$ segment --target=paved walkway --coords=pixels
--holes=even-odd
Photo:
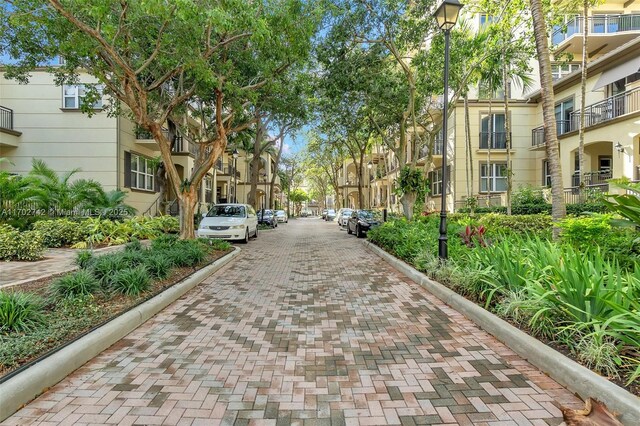
[[[75,260],[77,254],[80,250],[65,248],[48,248],[43,255],[43,259],[31,262],[23,261],[0,261],[0,288],[7,286],[13,286],[49,276],[72,271],[76,269]],[[94,250],[95,254],[104,254],[123,249],[124,245],[105,247]],[[142,242],[144,244],[149,244],[147,240]]]
[[[367,250],[357,238],[338,230],[337,225],[310,218],[290,221],[250,242],[236,260],[114,346],[90,362],[9,419],[4,424],[172,424],[339,425],[396,424],[537,425],[561,423],[561,415],[555,404],[576,403],[575,397],[561,387]]]

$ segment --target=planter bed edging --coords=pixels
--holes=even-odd
[[[428,277],[411,266],[368,241],[364,244],[371,250],[413,281],[422,286],[445,303],[455,309],[506,345],[520,356],[543,371],[555,380],[585,400],[590,397],[601,401],[607,405],[609,409],[620,414],[620,421],[626,425],[640,425],[640,399],[634,395],[567,357],[450,289]]]
[[[147,301],[118,316],[111,321],[68,345],[22,372],[16,375],[0,385],[0,422],[6,419],[26,404],[51,387],[55,385],[74,371],[124,337],[200,283],[205,279],[228,263],[240,253],[240,249],[236,248],[231,252],[201,269]]]

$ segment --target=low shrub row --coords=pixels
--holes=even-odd
[[[76,248],[86,248],[90,246],[123,244],[133,239],[143,239],[154,238],[165,233],[177,233],[179,229],[179,222],[177,218],[170,216],[160,216],[156,217],[137,217],[126,219],[122,221],[114,221],[106,219],[90,218],[79,220],[65,219],[41,220],[33,223],[32,230],[20,231],[7,224],[0,225],[0,260],[36,260],[40,258],[45,248],[51,248],[69,246]]]
[[[477,219],[463,219],[456,217],[448,227],[450,262],[443,263],[437,258],[438,218],[432,217],[413,222],[391,221],[369,232],[370,240],[439,281],[471,299],[483,304],[488,309],[528,330],[534,335],[567,347],[580,362],[606,376],[624,378],[628,385],[640,378],[640,360],[636,357],[640,347],[640,278],[638,234],[634,229],[611,228],[611,216],[601,215],[565,219],[562,223],[561,241],[550,242],[550,218],[543,215],[512,217],[487,215]]]

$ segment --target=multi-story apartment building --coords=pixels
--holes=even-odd
[[[607,179],[625,177],[635,181],[640,178],[640,3],[609,0],[591,11],[586,21],[589,30],[585,123],[585,169],[582,174],[585,186],[598,190],[616,191],[607,184]],[[479,90],[470,90],[468,113],[469,117],[471,146],[467,147],[465,131],[465,109],[462,101],[457,102],[451,114],[445,140],[447,144],[449,179],[446,204],[450,211],[463,207],[468,196],[476,197],[481,204],[506,204],[507,174],[511,169],[514,191],[524,185],[543,187],[551,185],[545,148],[546,142],[542,124],[542,108],[537,64],[534,60],[533,89],[523,92],[513,83],[509,101],[509,113],[511,121],[510,165],[507,160],[504,101],[502,93],[496,93],[491,100]],[[565,200],[573,203],[579,184],[578,171],[578,128],[581,98],[580,79],[580,63],[582,51],[582,36],[585,20],[578,16],[566,16],[566,26],[554,28],[551,39],[557,59],[553,64],[555,102]],[[377,146],[368,159],[373,165],[373,172],[364,171],[365,205],[399,210],[398,201],[391,189],[400,167],[392,153]],[[433,145],[430,165],[426,164],[427,154],[425,148],[418,154],[417,164],[425,166],[430,182],[430,193],[425,202],[426,210],[439,210],[442,191],[442,160],[443,138],[439,136]],[[354,165],[347,161],[342,174],[343,196],[347,205],[357,206],[357,184]],[[475,28],[482,27],[484,14],[475,17]],[[573,55],[572,61],[560,53]],[[468,171],[473,170],[473,180]],[[412,153],[407,152],[408,162]]]
[[[172,189],[168,188],[165,204],[159,199],[158,184],[153,167],[160,155],[157,145],[147,132],[141,131],[125,116],[109,116],[103,109],[103,100],[93,105],[94,114],[90,117],[80,111],[85,84],[96,83],[89,75],[82,75],[80,85],[57,87],[50,74],[42,70],[33,72],[29,84],[24,85],[5,78],[0,70],[0,156],[10,161],[0,163],[0,168],[16,174],[25,174],[30,171],[33,157],[43,160],[56,172],[60,173],[81,168],[76,177],[97,180],[106,190],[119,189],[129,192],[126,202],[141,213],[154,215],[164,211],[177,213],[177,204]],[[234,162],[231,146],[219,159],[204,179],[200,189],[199,210],[205,211],[208,204],[216,202],[246,202],[249,190],[247,185],[249,170],[245,165],[246,153],[240,152]],[[194,165],[196,147],[187,134],[175,138],[173,159],[181,179],[188,176]],[[273,159],[266,153],[261,163],[269,181],[275,170]],[[259,207],[269,190],[263,186],[257,190]],[[279,194],[279,180],[275,180],[275,192]]]

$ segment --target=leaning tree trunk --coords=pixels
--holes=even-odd
[[[414,207],[418,195],[414,192],[408,192],[403,195],[400,199],[401,204],[403,208],[403,212],[407,220],[412,220]]]
[[[560,234],[559,221],[565,217],[566,213],[558,141],[556,130],[556,124],[552,75],[548,39],[548,35],[543,7],[541,0],[530,0],[536,46],[540,72],[543,113],[544,133],[546,141],[546,151],[551,175],[553,235],[554,239],[558,238]]]

